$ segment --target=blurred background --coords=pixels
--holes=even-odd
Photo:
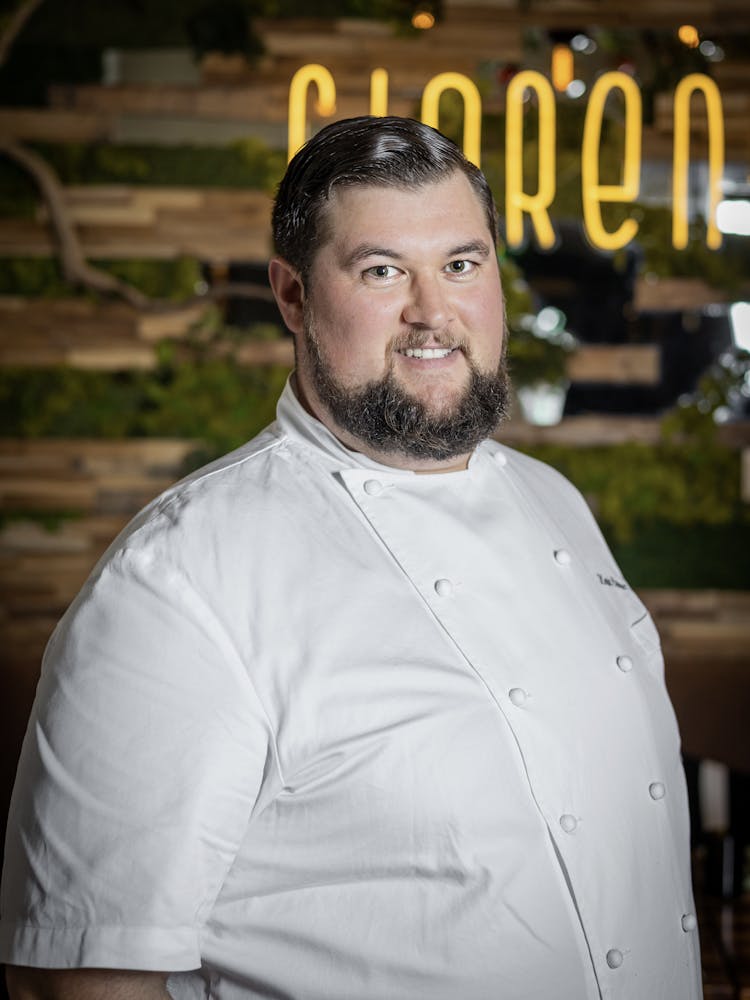
[[[584,492],[627,578],[649,607],[662,633],[668,683],[681,726],[690,791],[707,998],[750,998],[750,914],[747,847],[750,810],[750,13],[746,0],[444,0],[432,3],[379,0],[308,4],[291,0],[77,0],[0,0],[0,815],[3,824],[20,745],[47,637],[105,547],[140,507],[181,475],[241,443],[271,421],[293,354],[266,282],[271,199],[291,149],[328,121],[371,112],[430,118],[482,163],[504,221],[500,258],[507,300],[515,408],[497,437],[556,466]],[[431,80],[440,92],[431,112],[425,91]],[[527,210],[538,193],[546,207],[539,217]],[[694,94],[675,97],[687,79]],[[606,79],[610,94],[594,98]]]

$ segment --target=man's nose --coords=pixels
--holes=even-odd
[[[448,297],[445,289],[437,276],[418,276],[413,278],[409,290],[409,297],[403,311],[403,319],[405,323],[411,326],[437,329],[445,326],[450,318],[450,306]]]

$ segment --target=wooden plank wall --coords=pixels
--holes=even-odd
[[[66,187],[65,196],[86,255],[92,258],[109,259],[172,259],[182,256],[196,257],[207,262],[250,261],[267,260],[271,250],[270,229],[271,196],[261,191],[113,185],[90,185]],[[41,205],[35,219],[0,217],[0,256],[46,257],[55,254],[55,245],[46,210]]]

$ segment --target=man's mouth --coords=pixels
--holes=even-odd
[[[408,357],[423,359],[435,359],[444,358],[458,348],[407,348],[398,352]]]

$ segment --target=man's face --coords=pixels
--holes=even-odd
[[[504,364],[503,303],[496,255],[481,203],[465,176],[458,172],[445,180],[410,190],[371,186],[344,187],[334,193],[326,210],[327,241],[317,252],[309,275],[304,302],[303,336],[298,338],[298,385],[311,408],[344,442],[375,457],[402,455],[421,460],[463,459],[499,423],[508,397]]]

